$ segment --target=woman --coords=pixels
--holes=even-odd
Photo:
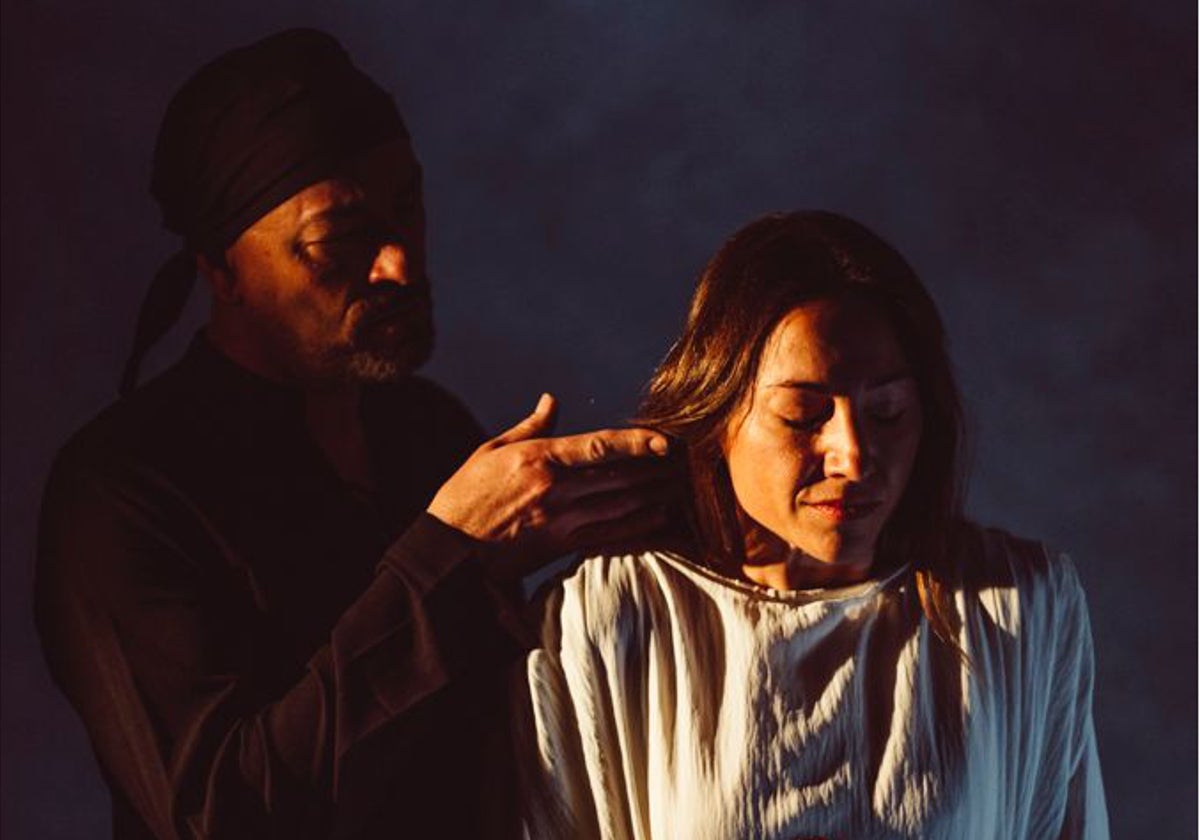
[[[744,228],[723,246],[701,275],[684,332],[649,384],[639,420],[685,443],[694,494],[689,539],[663,550],[590,558],[548,598],[542,645],[527,662],[527,812],[532,837],[679,838],[1013,838],[1108,837],[1091,711],[1092,651],[1085,601],[1070,560],[1033,543],[962,521],[959,500],[960,411],[941,322],[931,299],[900,254],[859,224],[829,212],[765,216]]]

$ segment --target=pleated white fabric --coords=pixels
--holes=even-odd
[[[540,649],[530,654],[518,690],[528,712],[517,733],[524,744],[528,837],[682,840],[709,838],[953,838],[957,840],[1109,837],[1092,717],[1093,655],[1085,600],[1071,561],[995,530],[979,532],[979,556],[963,557],[966,580],[955,593],[966,660],[936,640],[917,603],[909,570],[840,590],[780,592],[721,577],[676,555],[661,552],[589,558],[550,598]]]

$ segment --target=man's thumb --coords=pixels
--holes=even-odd
[[[503,445],[546,435],[552,431],[556,420],[557,410],[557,403],[554,397],[548,393],[543,393],[532,413],[492,440],[494,445]]]

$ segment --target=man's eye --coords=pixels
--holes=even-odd
[[[314,241],[299,245],[296,251],[302,260],[310,264],[324,265],[337,260],[336,248],[331,247],[327,241]]]
[[[357,258],[364,257],[369,253],[369,247],[373,240],[367,232],[346,232],[348,233],[331,234],[307,240],[298,244],[297,252],[306,262],[322,264],[349,262]]]
[[[335,247],[345,245],[352,245],[363,244],[376,237],[372,232],[364,230],[349,230],[351,231],[332,232],[313,237],[303,243],[307,247]]]

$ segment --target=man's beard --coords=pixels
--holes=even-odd
[[[342,341],[326,349],[324,366],[337,378],[359,383],[392,383],[413,372],[428,360],[432,352],[434,341],[431,300],[427,285],[410,287],[392,286],[383,291],[370,292],[352,303],[347,311]]]

